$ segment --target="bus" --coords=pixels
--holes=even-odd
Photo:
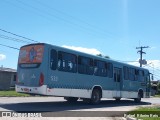
[[[141,98],[145,98],[150,97],[150,72],[146,69],[119,62],[111,59],[85,53],[57,46],[44,43],[34,43],[36,44],[31,44],[23,46],[20,48],[17,71],[17,76],[16,91],[22,93],[34,94],[52,96],[56,96],[63,97],[69,102],[76,102],[79,98],[92,104],[99,104],[102,98],[111,98],[116,100],[120,100],[122,98],[134,99],[135,102],[140,102]]]

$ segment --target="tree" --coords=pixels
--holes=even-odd
[[[106,58],[110,58],[110,57],[106,55],[107,56],[103,56],[102,54],[97,54],[97,56]]]
[[[109,56],[105,56],[105,58],[111,58]]]
[[[97,54],[97,56],[102,57],[102,54]]]

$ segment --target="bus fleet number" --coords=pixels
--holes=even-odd
[[[51,81],[58,81],[58,77],[56,76],[51,76]]]

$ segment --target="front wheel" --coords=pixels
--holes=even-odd
[[[94,89],[92,93],[92,96],[90,102],[92,104],[99,104],[101,100],[101,94],[100,90],[96,89]]]

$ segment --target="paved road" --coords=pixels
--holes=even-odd
[[[114,101],[116,100],[108,99],[103,99],[101,103],[98,105],[89,105],[82,102],[81,100],[75,103],[68,103],[61,97],[0,97],[0,111],[13,111],[22,113],[23,112],[41,112],[42,114],[42,116],[51,116],[66,117],[64,116],[75,117],[99,117],[104,115],[104,117],[108,116],[116,116],[124,114],[127,111],[129,111],[141,106],[160,105],[160,98],[144,98],[141,103],[134,103],[134,101],[132,100],[124,99],[119,102]]]

